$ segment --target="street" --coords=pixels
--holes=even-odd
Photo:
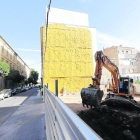
[[[17,94],[17,95],[6,99],[2,101],[0,101],[0,140],[8,140],[6,139],[13,140],[37,140],[37,139],[44,140],[46,139],[45,132],[45,111],[44,113],[45,108],[42,98],[42,96],[39,88],[35,88],[25,92]]]
[[[23,102],[31,96],[37,89],[38,88],[34,88],[34,89],[29,90],[25,92],[19,93],[16,95],[8,98],[4,98],[6,99],[0,101],[0,126],[19,108]]]

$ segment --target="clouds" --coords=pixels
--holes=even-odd
[[[116,37],[112,36],[111,35],[99,32],[97,32],[97,43],[98,49],[103,49],[103,47],[106,48],[107,47],[116,46],[123,45],[123,46],[128,44],[126,41]]]
[[[111,45],[119,45],[124,43],[124,41],[122,39],[118,38],[115,37],[104,33],[98,32],[97,33],[97,42],[102,44]]]
[[[19,48],[16,50],[26,51],[39,52],[41,52],[41,50],[28,49]]]

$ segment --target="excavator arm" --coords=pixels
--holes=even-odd
[[[93,86],[97,86],[98,89],[100,89],[100,84],[102,72],[102,68],[105,67],[110,73],[111,71],[112,76],[113,76],[112,80],[113,90],[114,93],[119,93],[119,71],[117,66],[113,63],[112,63],[108,57],[104,55],[102,51],[97,51],[95,55],[96,65],[95,73],[94,75],[93,82]]]

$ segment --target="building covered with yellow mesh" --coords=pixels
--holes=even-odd
[[[43,32],[43,46],[44,58],[43,63],[44,75],[43,79],[44,84],[49,84],[49,89],[53,92],[55,92],[55,81],[57,78],[58,82],[58,92],[62,91],[63,87],[66,87],[66,91],[69,92],[75,92],[80,91],[83,87],[87,87],[92,83],[92,79],[94,71],[93,66],[93,58],[92,43],[91,32],[87,28],[71,27],[65,25],[59,24],[50,24],[48,25],[47,34],[47,42],[46,39],[46,26],[42,26]]]
[[[49,17],[48,14],[48,9],[46,9],[46,20],[48,24],[47,32],[47,36],[46,33],[46,26],[42,26],[41,29],[41,52],[42,64],[41,68],[42,72],[41,73],[41,77],[43,80],[43,84],[49,84],[49,89],[53,92],[55,92],[55,80],[58,80],[58,92],[62,92],[63,87],[67,88],[66,89],[66,92],[77,92],[81,91],[81,89],[85,87],[86,89],[92,82],[92,78],[94,75],[94,69],[95,61],[93,61],[93,57],[96,51],[97,51],[96,36],[96,29],[93,27],[89,27],[88,15],[89,14],[72,11],[61,9],[50,7],[49,13]]]

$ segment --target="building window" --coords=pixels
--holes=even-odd
[[[10,62],[10,69],[12,69],[12,64]]]
[[[4,52],[4,46],[2,46],[2,52]]]
[[[8,61],[5,62],[8,64]]]
[[[13,69],[15,69],[14,66],[13,64]]]
[[[13,60],[15,61],[15,56],[13,56]]]
[[[4,62],[4,59],[2,58],[1,62]]]
[[[11,60],[12,58],[12,53],[10,56]]]
[[[128,53],[128,51],[125,52]]]
[[[18,59],[17,61],[17,65],[19,63]]]
[[[7,51],[7,57],[9,54],[8,49]]]

